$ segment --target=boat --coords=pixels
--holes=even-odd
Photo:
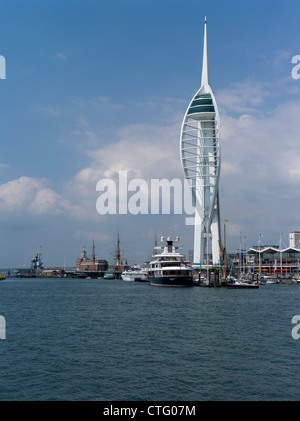
[[[127,281],[146,282],[148,281],[147,270],[146,268],[143,268],[138,265],[135,265],[123,271],[121,275],[122,280]]]
[[[153,255],[149,265],[148,274],[150,285],[155,286],[178,287],[190,287],[194,286],[193,275],[193,268],[184,259],[184,255],[177,252],[178,247],[177,247],[172,243],[179,242],[179,236],[174,241],[169,236],[165,241],[165,237],[161,237],[161,242],[166,242],[166,246],[160,246],[154,248],[158,250],[162,251]]]
[[[259,288],[259,284],[257,282],[253,282],[246,280],[240,279],[242,280],[236,280],[232,282],[228,282],[227,285],[228,288],[238,288],[242,289],[243,288],[252,289]]]
[[[227,283],[227,287],[233,289],[255,289],[259,288],[259,283],[254,281],[251,281],[247,279],[243,279],[247,276],[242,272],[241,262],[242,264],[242,253],[241,255],[242,249],[242,241],[240,237],[240,243],[239,264],[239,269],[238,278],[233,278],[228,282]]]
[[[266,284],[276,284],[279,282],[275,279],[267,279],[266,282]]]
[[[104,275],[104,279],[115,279],[115,274],[114,270],[108,270],[106,271],[105,271]]]
[[[0,277],[0,281],[2,281],[6,279],[6,276],[1,274]]]

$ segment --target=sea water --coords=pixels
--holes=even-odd
[[[120,280],[88,279],[59,279],[7,279],[0,283],[0,314],[5,319],[6,337],[0,340],[0,400],[19,401],[160,401],[296,400],[300,400],[300,341],[292,337],[293,317],[300,314],[300,285],[263,285],[254,290],[235,290],[224,288],[175,288],[153,287],[147,283],[127,282]]]

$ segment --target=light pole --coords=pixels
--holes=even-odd
[[[223,260],[223,276],[224,280],[226,279],[227,271],[227,266],[226,268],[227,263],[226,258],[226,222],[230,222],[226,219],[224,221],[224,246],[223,255],[224,253]]]

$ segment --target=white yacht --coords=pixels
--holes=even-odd
[[[177,252],[178,247],[174,246],[173,242],[179,242],[179,236],[174,241],[169,236],[165,241],[165,237],[161,237],[161,242],[166,242],[166,246],[159,246],[154,249],[162,251],[161,252],[153,255],[149,266],[148,275],[150,285],[155,286],[182,287],[189,287],[194,286],[193,275],[193,268],[184,260],[184,255]]]
[[[147,282],[148,280],[148,271],[146,267],[142,267],[138,265],[135,265],[131,267],[122,272],[121,276],[122,280],[127,281],[132,281]]]
[[[247,280],[239,279],[241,280],[236,280],[232,282],[228,282],[227,285],[228,288],[243,288],[252,289],[259,288],[259,284],[256,282],[252,282],[248,280]]]

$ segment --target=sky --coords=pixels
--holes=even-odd
[[[260,238],[264,245],[276,245],[281,237],[288,247],[288,233],[300,229],[300,80],[292,78],[292,57],[300,54],[299,3],[295,0],[278,1],[194,0],[59,0],[1,0],[0,51],[6,62],[6,79],[0,79],[1,154],[0,159],[0,268],[29,267],[31,259],[41,250],[44,265],[73,267],[84,246],[90,258],[94,239],[97,258],[112,261],[119,231],[121,248],[128,263],[142,263],[152,255],[155,233],[158,237],[172,233],[179,236],[186,253],[193,247],[193,228],[185,224],[185,215],[143,214],[115,214],[99,215],[95,206],[100,194],[95,188],[99,179],[107,178],[116,181],[120,171],[127,171],[130,179],[183,179],[179,151],[180,127],[189,102],[200,87],[201,77],[204,19],[208,19],[208,48],[211,84],[219,109],[221,124],[221,174],[219,190],[222,228],[225,218],[227,250],[233,252],[239,250],[241,237],[245,248],[254,246]]]

